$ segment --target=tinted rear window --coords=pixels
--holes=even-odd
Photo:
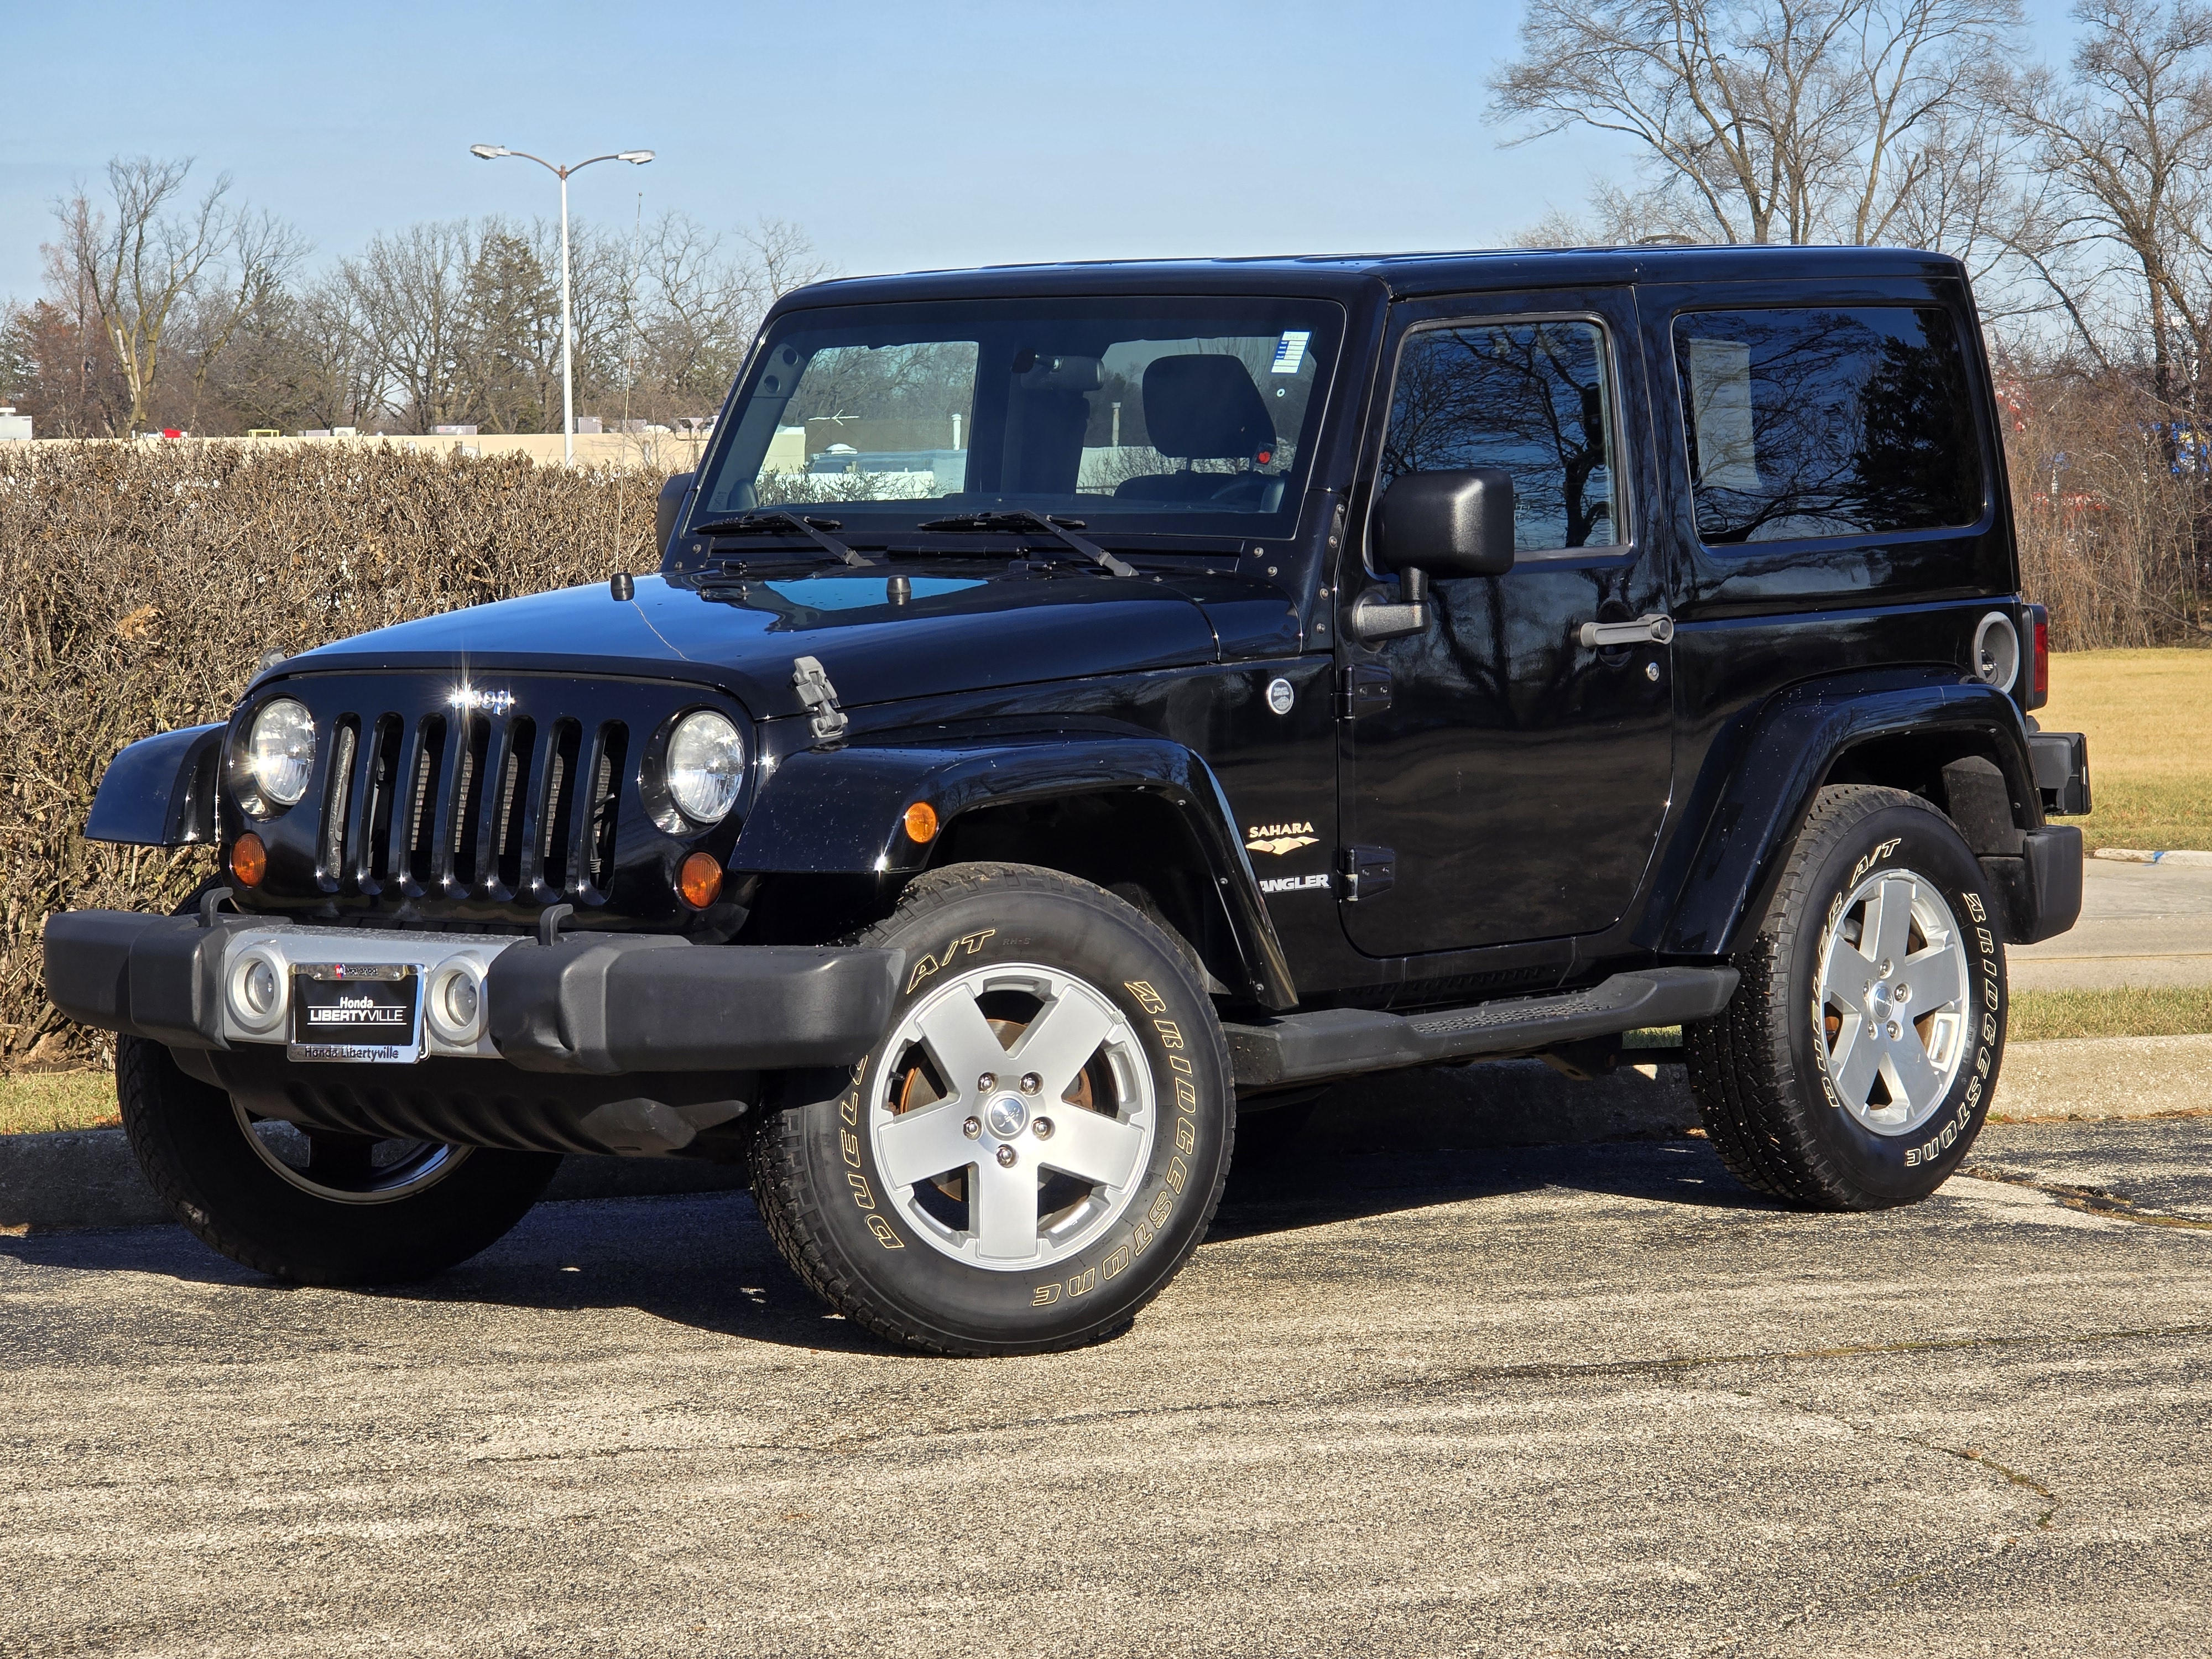
[[[1698,536],[1707,544],[1732,544],[1964,527],[1982,517],[1984,493],[1979,445],[1962,349],[1951,314],[1938,307],[1878,307],[1847,309],[1798,308],[1683,313],[1675,319],[1675,345]]]

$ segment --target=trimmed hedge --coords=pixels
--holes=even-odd
[[[80,834],[102,770],[120,747],[151,732],[225,718],[266,653],[289,654],[391,623],[656,567],[652,539],[659,471],[539,468],[521,459],[448,459],[373,445],[253,452],[240,446],[0,445],[0,586],[6,617],[0,727],[0,1065],[94,1058],[103,1035],[71,1028],[44,998],[40,937],[46,915],[87,906],[170,908],[213,868],[210,852],[95,846]]]

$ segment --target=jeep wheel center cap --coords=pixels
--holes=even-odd
[[[1009,1140],[1018,1135],[1026,1126],[1029,1114],[1026,1105],[1017,1095],[1006,1094],[994,1098],[985,1109],[985,1121],[993,1136],[1000,1140]]]

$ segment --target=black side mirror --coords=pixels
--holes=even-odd
[[[660,488],[656,504],[656,552],[664,557],[684,501],[696,483],[696,472],[684,472],[672,475]]]
[[[1376,562],[1396,572],[1418,569],[1441,575],[1500,575],[1512,569],[1515,560],[1514,489],[1510,472],[1496,467],[1410,473],[1396,478],[1385,492]]]

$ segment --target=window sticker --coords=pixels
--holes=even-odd
[[[1711,488],[1755,492],[1759,487],[1755,452],[1749,344],[1729,340],[1692,337],[1686,340],[1694,426],[1699,466],[1698,483]]]
[[[1270,372],[1274,374],[1296,374],[1301,368],[1311,335],[1311,331],[1284,331],[1279,339]]]

